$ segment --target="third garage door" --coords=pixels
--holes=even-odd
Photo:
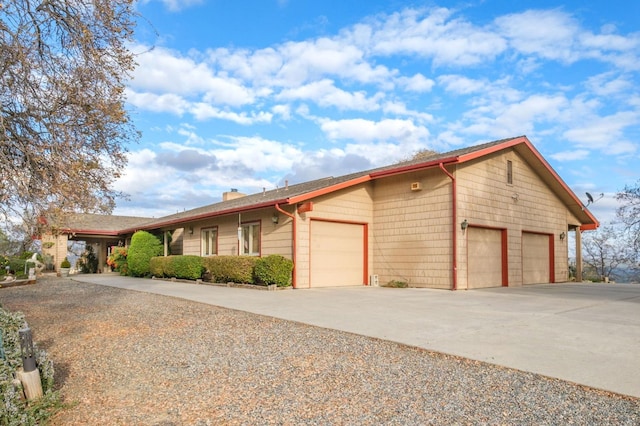
[[[310,254],[311,258],[310,267],[310,287],[351,286],[364,284],[365,269],[365,236],[366,226],[362,224],[323,221],[319,220],[311,220],[310,231]]]
[[[503,231],[495,229],[477,228],[468,227],[467,231],[468,253],[468,288],[498,287],[503,285]]]
[[[523,232],[522,237],[522,250],[523,272],[523,284],[527,284],[550,283],[550,236],[545,234],[539,234]]]

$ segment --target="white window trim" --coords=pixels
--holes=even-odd
[[[241,224],[242,232],[240,243],[241,243],[240,249],[240,255],[249,256],[260,256],[261,244],[261,224],[260,220],[255,222],[249,222]],[[258,227],[258,252],[252,252],[250,251],[253,246],[253,233],[252,231],[254,227]],[[245,232],[248,232],[248,247],[245,248],[244,244],[245,240]]]
[[[201,256],[213,256],[218,254],[218,229],[217,225],[212,227],[202,228],[201,231]],[[205,235],[209,232],[209,237],[210,248],[212,247],[211,242],[212,244],[211,237],[211,231],[215,231],[215,238],[213,242],[215,246],[215,253],[206,253],[205,248],[206,247],[205,242]]]

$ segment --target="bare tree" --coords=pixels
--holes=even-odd
[[[110,185],[126,164],[126,145],[139,138],[125,107],[124,90],[126,82],[135,66],[133,55],[126,46],[132,39],[136,13],[133,0],[8,0],[0,3],[0,210],[6,221],[47,216],[52,226],[60,214],[71,211],[94,212],[110,212],[118,195]]]
[[[418,160],[422,160],[427,161],[431,157],[437,156],[439,153],[436,151],[427,148],[423,148],[413,152],[411,155],[410,155],[401,159],[399,163],[410,161]]]
[[[616,199],[622,204],[617,210],[617,214],[619,218],[626,226],[630,237],[635,248],[640,250],[640,180],[634,186],[630,185],[625,186],[624,190],[620,192],[616,195]]]
[[[636,252],[625,236],[625,232],[614,225],[611,224],[602,226],[597,230],[586,234],[583,240],[584,254],[583,258],[586,266],[590,273],[599,279],[606,277],[614,279],[619,277],[615,274],[620,274],[622,268],[629,270],[633,265],[633,259]],[[619,278],[626,278],[626,273],[623,277],[622,273]]]

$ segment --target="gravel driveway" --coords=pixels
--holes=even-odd
[[[53,420],[53,425],[171,425],[340,424],[597,424],[640,425],[640,400],[596,390],[555,379],[365,337],[179,299],[47,277],[30,286],[0,289],[0,303],[7,309],[24,311],[38,345],[48,351],[56,366],[57,382],[65,401],[72,405]]]

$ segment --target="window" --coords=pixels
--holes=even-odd
[[[507,184],[513,184],[513,165],[511,160],[507,160]]]
[[[241,251],[242,255],[260,256],[260,223],[258,222],[252,223],[242,224],[241,239],[242,244]]]
[[[206,256],[217,255],[218,250],[218,246],[217,242],[218,230],[216,226],[211,228],[202,229],[201,234],[201,239],[202,245],[201,250],[202,256]]]

